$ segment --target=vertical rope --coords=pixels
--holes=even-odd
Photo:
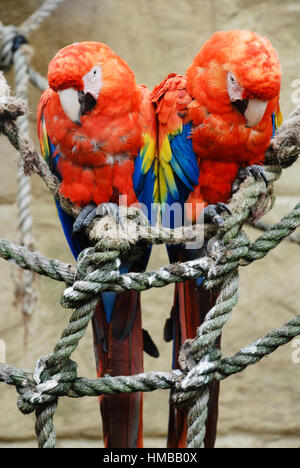
[[[17,204],[18,206],[18,227],[20,231],[21,244],[32,251],[34,248],[34,244],[32,236],[32,217],[30,208],[31,200],[31,185],[29,177],[25,176],[21,167],[19,167],[17,172],[18,188]],[[26,271],[19,269],[16,278],[16,286],[15,301],[16,305],[20,305],[23,314],[25,326],[25,345],[27,340],[29,320],[35,308],[37,297],[36,291],[34,289],[34,274],[30,271]],[[27,101],[28,83],[29,79],[27,57],[20,47],[13,55],[13,60],[15,83],[15,90],[18,95]],[[17,124],[19,128],[25,135],[29,135],[29,123],[28,116],[24,115],[17,118]]]
[[[56,448],[56,434],[53,421],[54,414],[55,414],[58,402],[57,399],[49,404],[43,405],[37,409],[35,413],[36,417],[35,431],[38,438],[38,448]]]
[[[222,285],[220,293],[215,305],[208,313],[202,325],[198,328],[196,339],[192,341],[191,351],[193,356],[198,362],[191,372],[197,378],[197,373],[203,364],[210,362],[210,353],[213,357],[215,347],[216,339],[221,335],[223,327],[231,317],[233,307],[238,303],[238,292],[239,278],[237,270],[227,276]],[[187,448],[203,448],[206,431],[206,423],[208,412],[209,389],[207,385],[201,390],[194,400],[192,405],[189,409],[187,423],[188,421]]]

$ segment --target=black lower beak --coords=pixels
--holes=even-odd
[[[82,116],[93,110],[97,102],[97,101],[93,96],[92,94],[88,93],[84,93],[83,91],[79,91],[78,94],[78,100],[80,104],[80,107],[78,119],[79,123]]]
[[[242,99],[244,100],[237,100],[232,102],[232,106],[239,112],[243,115],[244,115],[247,109],[249,101],[246,99]]]

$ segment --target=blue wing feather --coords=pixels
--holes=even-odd
[[[154,189],[156,177],[155,172],[155,162],[153,162],[151,166],[146,173],[143,171],[143,167],[144,161],[143,151],[140,151],[138,155],[135,160],[135,167],[133,177],[133,186],[138,202],[145,206],[141,206],[143,212],[146,211],[144,214],[148,217],[150,223],[152,225],[156,224],[157,210],[154,203]]]
[[[133,187],[138,200],[140,203],[144,203],[149,209],[154,200],[153,199],[154,186],[155,182],[154,163],[153,163],[148,171],[144,174],[143,167],[144,159],[141,150],[135,160],[135,167],[133,177]]]
[[[82,242],[80,242],[80,237],[76,235],[72,236],[73,225],[75,220],[62,209],[59,201],[55,199],[55,202],[59,218],[65,235],[67,241],[74,257],[77,261],[78,256],[83,249]]]
[[[192,122],[187,124],[183,125],[182,132],[169,138],[172,152],[171,166],[174,170],[177,176],[187,187],[191,191],[193,191],[195,185],[198,185],[199,173],[197,158],[193,149],[191,134],[192,128]]]
[[[275,135],[276,129],[276,117],[275,113],[272,113],[272,122],[273,128],[272,139]]]
[[[59,218],[67,241],[74,257],[77,260],[79,254],[86,245],[86,241],[82,237],[81,235],[76,235],[72,236],[73,225],[75,221],[73,217],[66,213],[62,208],[58,200],[55,199],[55,202]],[[62,179],[61,175],[57,167],[60,156],[60,154],[56,152],[56,148],[47,135],[49,149],[50,155],[49,153],[48,163],[51,170],[61,181]]]
[[[188,124],[183,125],[182,132],[174,136],[170,135],[169,138],[172,154],[172,158],[170,164],[174,172],[174,178],[176,183],[177,193],[176,197],[169,191],[168,191],[166,203],[167,203],[167,208],[162,211],[162,222],[165,227],[173,228],[182,225],[184,222],[184,204],[196,185],[198,185],[199,175],[199,169],[196,155],[193,149],[191,136],[192,124],[188,122]],[[181,219],[175,219],[174,212],[168,212],[170,206],[175,203],[179,203],[181,205],[182,215]]]

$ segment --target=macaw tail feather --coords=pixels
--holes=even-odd
[[[215,303],[216,299],[216,295],[206,290],[195,280],[190,280],[183,283],[175,284],[174,303],[171,313],[171,317],[167,320],[164,332],[165,338],[168,342],[173,338],[173,368],[179,368],[178,359],[180,348],[186,339],[195,337],[197,328],[202,324],[207,313]],[[167,445],[168,448],[182,448],[186,447],[187,426],[187,410],[176,407],[170,402],[169,417],[169,423]],[[219,383],[214,381],[209,385],[209,392],[208,417],[206,423],[206,434],[204,443],[206,448],[213,448],[215,443],[217,426],[218,412]]]
[[[117,294],[114,305],[112,319],[109,323],[101,299],[98,304],[93,319],[94,346],[98,378],[108,374],[112,376],[123,375],[131,375],[143,372],[143,334],[141,322],[140,294],[133,291]],[[131,393],[99,397],[102,418],[104,443],[106,448],[139,448],[143,446],[142,431],[143,427],[142,410],[142,393]]]

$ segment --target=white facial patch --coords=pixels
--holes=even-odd
[[[229,97],[231,102],[237,101],[243,99],[243,92],[244,90],[242,86],[240,86],[233,73],[229,72],[227,75],[227,89]]]
[[[103,82],[102,79],[102,70],[100,65],[97,65],[92,68],[83,78],[84,88],[84,93],[90,93],[95,99],[96,100],[98,99]]]
[[[62,108],[69,119],[74,122],[78,121],[79,114],[80,110],[80,104],[78,100],[78,92],[73,88],[69,88],[58,92]]]

